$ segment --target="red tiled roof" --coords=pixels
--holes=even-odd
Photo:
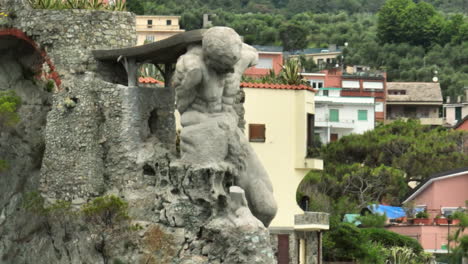
[[[316,93],[318,91],[307,85],[293,85],[281,84],[261,83],[241,82],[239,87],[246,88],[254,88],[273,89],[294,90],[308,90]]]
[[[157,80],[151,77],[139,77],[138,80],[139,83],[150,84],[159,84],[164,85],[164,82]]]

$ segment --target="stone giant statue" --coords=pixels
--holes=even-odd
[[[265,226],[269,225],[276,213],[277,208],[273,195],[273,189],[267,173],[238,125],[239,117],[233,107],[235,98],[239,91],[241,77],[245,69],[255,64],[258,59],[257,51],[252,47],[243,43],[238,34],[230,28],[222,27],[213,27],[204,34],[201,45],[194,45],[188,48],[187,52],[178,59],[172,85],[176,88],[177,107],[181,115],[181,151],[183,160],[198,164],[216,166],[224,166],[231,171],[234,177],[233,185],[241,187],[245,192],[249,208],[253,215],[261,221]]]

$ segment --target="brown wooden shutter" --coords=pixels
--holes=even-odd
[[[249,124],[249,141],[252,142],[265,142],[265,124]]]
[[[289,264],[289,235],[287,234],[279,234],[278,237],[278,264]]]

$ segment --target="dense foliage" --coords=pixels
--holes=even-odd
[[[31,6],[36,9],[59,9],[57,10],[66,9],[86,9],[101,10],[126,11],[126,4],[124,0],[115,0],[111,2],[106,2],[99,0],[28,0]]]
[[[366,237],[373,242],[378,243],[388,248],[397,246],[398,247],[406,247],[412,249],[414,253],[418,254],[423,252],[423,248],[418,242],[418,241],[412,238],[393,232],[387,230],[382,228],[364,228],[360,230],[364,235]]]
[[[460,167],[468,166],[468,156],[463,143],[468,137],[467,132],[448,130],[441,128],[432,129],[428,126],[421,125],[417,120],[397,121],[387,125],[382,125],[361,135],[349,135],[322,147],[321,152],[325,167],[323,171],[312,171],[304,178],[304,185],[312,185],[313,187],[303,187],[310,197],[318,197],[311,202],[311,209],[340,213],[333,210],[333,203],[342,203],[345,196],[348,212],[352,212],[353,208],[357,211],[373,202],[384,202],[395,205],[400,205],[401,200],[406,196],[409,190],[407,183],[411,181],[420,182],[424,180],[432,174]]]
[[[256,13],[267,13],[280,14],[288,16],[303,12],[324,13],[336,13],[342,11],[349,13],[355,13],[359,12],[366,13],[376,13],[382,6],[386,0],[331,0],[327,1],[317,0],[242,0],[238,1],[222,0],[207,0],[209,1],[196,0],[129,0],[128,4],[132,11],[138,14],[159,14],[163,15],[176,14],[180,15],[185,12],[192,12],[195,10],[204,10],[213,12],[221,9],[233,13],[245,13],[249,12]],[[444,12],[468,12],[468,6],[464,0],[425,0]],[[419,3],[419,0],[414,1]]]
[[[380,228],[368,228],[360,229],[349,223],[340,223],[332,226],[329,232],[325,233],[323,241],[323,245],[324,259],[330,261],[350,261],[359,260],[359,263],[380,264],[384,264],[388,260],[400,259],[409,256],[412,262],[391,262],[394,263],[412,263],[416,264],[427,263],[427,257],[419,243],[414,239]]]

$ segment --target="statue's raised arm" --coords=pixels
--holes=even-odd
[[[176,99],[177,107],[180,113],[184,113],[187,109],[194,101],[196,97],[197,93],[197,88],[201,83],[203,74],[202,71],[202,52],[201,47],[197,46],[189,47],[188,52],[179,58],[176,65],[176,70],[173,77],[172,84],[175,89],[176,93]]]

